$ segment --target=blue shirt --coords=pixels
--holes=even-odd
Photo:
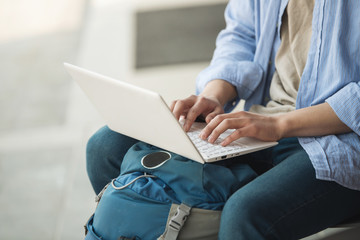
[[[360,190],[360,62],[360,0],[334,1],[316,0],[313,13],[311,41],[307,60],[300,83],[296,104],[297,109],[311,106],[326,102],[330,105],[340,120],[354,131],[351,133],[318,137],[305,137],[299,138],[299,142],[308,154],[316,171],[316,175],[318,179],[335,181],[344,186],[353,189]],[[238,100],[245,99],[245,110],[249,109],[252,104],[265,104],[269,99],[269,89],[272,77],[275,70],[274,61],[277,50],[280,44],[280,37],[281,19],[287,4],[288,0],[230,0],[225,12],[226,28],[218,35],[215,52],[209,67],[202,71],[197,78],[197,93],[201,92],[208,82],[215,79],[223,79],[237,87]],[[226,111],[231,111],[233,104],[229,103],[226,107]]]

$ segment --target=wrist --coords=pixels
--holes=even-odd
[[[222,107],[228,102],[236,98],[237,94],[236,88],[231,84],[228,82],[224,80],[216,79],[217,80],[213,80],[208,83],[203,91],[200,95],[201,96],[212,99],[219,103]]]
[[[280,139],[288,137],[291,137],[289,133],[290,132],[290,128],[291,124],[290,124],[288,119],[286,115],[287,114],[282,114],[274,116],[276,127],[277,131],[276,132],[277,138]]]
[[[223,107],[225,103],[224,104],[222,100],[221,102],[221,97],[220,97],[215,94],[207,93],[204,92],[199,95],[199,96],[209,99],[214,102],[215,102],[222,107]]]

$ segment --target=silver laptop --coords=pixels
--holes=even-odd
[[[264,142],[251,138],[241,138],[227,146],[223,147],[219,144],[221,140],[231,133],[231,129],[221,135],[219,140],[212,144],[199,138],[199,133],[206,123],[201,123],[195,122],[188,134],[183,130],[181,120],[180,122],[176,119],[163,99],[158,93],[138,87],[126,82],[110,78],[67,63],[64,63],[65,67],[72,77],[89,98],[104,119],[110,129],[128,136],[181,155],[198,162],[202,163],[218,161],[260,150],[276,145],[278,142]]]

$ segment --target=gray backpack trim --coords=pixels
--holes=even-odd
[[[169,212],[168,219],[164,233],[157,239],[160,240],[176,239],[179,240],[218,240],[218,235],[219,227],[220,223],[221,211],[215,210],[209,210],[197,208],[191,208],[191,214],[186,217],[186,221],[181,228],[177,233],[177,238],[164,238],[167,236],[166,233],[168,231],[171,220],[176,214],[180,205],[176,204],[172,204],[171,208]]]
[[[158,239],[159,240],[176,240],[178,236],[180,231],[184,225],[185,222],[190,213],[191,207],[188,206],[182,203],[182,204],[177,206],[176,211],[176,212],[172,211],[173,207],[173,204],[172,206],[169,213],[168,221],[166,226],[165,231]],[[169,219],[170,216],[170,221]]]

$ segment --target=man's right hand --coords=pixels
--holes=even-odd
[[[220,102],[214,97],[207,97],[193,95],[189,97],[181,100],[177,100],[173,101],[170,108],[178,121],[182,115],[185,120],[184,125],[184,129],[186,132],[189,131],[192,125],[196,119],[200,116],[204,118],[208,124],[216,115],[224,113],[223,108]]]

